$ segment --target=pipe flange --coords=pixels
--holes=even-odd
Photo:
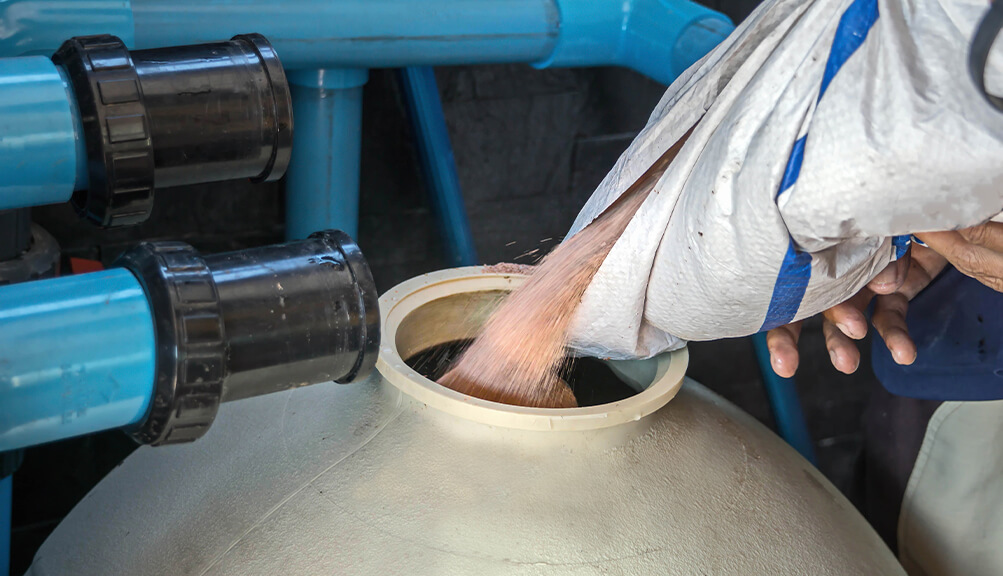
[[[115,227],[140,223],[148,218],[153,206],[155,165],[150,126],[137,72],[128,50],[119,38],[109,35],[76,37],[65,42],[52,58],[56,64],[64,67],[68,74],[80,111],[89,162],[89,190],[74,192],[71,202],[80,214],[102,227]]]
[[[209,429],[219,408],[226,370],[224,323],[218,290],[210,270],[200,255],[189,245],[178,242],[140,243],[119,258],[116,265],[129,269],[138,279],[147,294],[153,313],[157,346],[155,391],[149,412],[143,422],[129,432],[139,443],[157,445],[191,442],[199,438]]]

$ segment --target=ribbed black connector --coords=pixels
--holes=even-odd
[[[119,38],[107,35],[74,38],[65,42],[52,58],[55,63],[64,67],[73,87],[83,127],[89,166],[89,188],[75,193],[71,201],[81,215],[106,228],[145,222],[153,206],[154,189],[242,178],[264,181],[279,180],[288,166],[291,152],[293,122],[289,86],[277,55],[263,36],[249,33],[225,42],[130,52]]]
[[[366,377],[372,371],[378,354],[380,320],[377,291],[369,268],[355,242],[342,232],[330,231],[314,234],[306,240],[203,257],[190,246],[176,242],[142,243],[123,255],[117,263],[133,272],[145,289],[154,315],[157,346],[155,393],[149,415],[130,434],[141,443],[157,445],[192,441],[202,436],[212,424],[220,403],[327,381],[347,383]]]

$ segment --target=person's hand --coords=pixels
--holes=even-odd
[[[981,225],[957,231],[939,232],[917,234],[915,235],[932,249],[944,257],[957,269],[964,274],[977,280],[998,292],[1003,292],[1003,223],[995,222],[988,222]]]
[[[841,373],[852,374],[859,365],[860,353],[853,341],[862,339],[867,334],[868,324],[864,312],[872,299],[876,299],[871,321],[889,349],[895,362],[906,366],[916,359],[916,348],[909,334],[905,319],[909,301],[932,281],[949,263],[963,273],[998,291],[1003,292],[1003,223],[989,222],[977,226],[957,231],[921,233],[914,235],[928,246],[914,244],[908,256],[890,264],[857,295],[823,313],[823,332],[832,363]],[[797,346],[801,330],[801,321],[768,331],[767,340],[773,370],[782,377],[792,377],[798,367],[799,357]]]
[[[823,333],[833,366],[842,373],[852,374],[860,363],[860,353],[854,341],[862,339],[867,334],[868,324],[865,311],[872,299],[876,300],[871,322],[886,343],[895,361],[900,364],[911,364],[916,358],[916,347],[909,335],[906,323],[906,314],[909,301],[932,281],[946,266],[948,260],[932,249],[914,244],[907,256],[890,264],[855,296],[823,313]],[[792,377],[797,370],[799,359],[797,346],[801,330],[801,321],[768,331],[767,342],[774,371],[781,377]]]

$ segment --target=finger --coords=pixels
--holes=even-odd
[[[910,272],[900,292],[906,293],[910,300],[915,294],[908,294],[916,288],[915,283],[919,282],[923,284],[918,289],[924,288],[934,278],[941,273],[948,263],[946,258],[932,249],[918,244],[913,244],[911,251],[911,261]]]
[[[858,340],[866,336],[868,328],[868,321],[864,312],[874,295],[869,289],[865,288],[848,300],[823,312],[823,317],[830,322],[844,334],[850,338]]]
[[[915,236],[928,245],[927,237],[937,243],[951,242],[972,244],[988,248],[998,252],[1003,251],[1003,222],[995,222],[991,221],[980,225],[955,231],[917,233]],[[945,253],[933,246],[929,246],[940,252]]]
[[[1003,223],[990,221],[978,226],[963,229],[958,231],[961,236],[970,243],[988,248],[994,251],[999,252],[1003,251]]]
[[[867,287],[877,294],[889,294],[897,291],[906,279],[910,266],[911,259],[910,252],[906,252],[905,256],[895,261],[890,263],[876,276],[868,283]]]
[[[767,346],[770,353],[772,369],[779,376],[789,378],[794,376],[799,363],[799,357],[797,345],[801,330],[801,321],[771,330],[767,333]]]
[[[998,252],[991,248],[970,242],[959,232],[943,232],[925,233],[917,236],[926,243],[929,247],[942,255],[962,273],[976,279],[995,290],[1003,292],[1003,253]],[[983,240],[989,243],[993,240]]]
[[[910,266],[909,272],[905,281],[897,292],[905,296],[907,300],[911,300],[921,291],[928,286],[933,279],[940,273],[947,264],[946,259],[931,249],[920,246],[914,246],[915,251]]]
[[[915,345],[909,335],[906,320],[906,314],[908,306],[908,299],[904,294],[898,293],[890,295],[881,296],[876,299],[872,322],[885,343],[896,363],[902,365],[908,365],[914,362],[917,354]]]
[[[845,374],[852,374],[858,368],[860,360],[860,353],[854,341],[851,339],[831,322],[825,321],[823,325],[823,332],[832,364],[839,371]]]

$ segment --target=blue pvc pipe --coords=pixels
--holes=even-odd
[[[286,69],[351,68],[381,68],[417,64],[444,64],[507,62],[527,62],[545,58],[555,47],[559,28],[558,13],[552,0],[207,0],[132,0],[135,25],[136,48],[145,48],[215,41],[251,31],[263,34],[273,44]]]
[[[448,265],[453,266],[466,266],[479,264],[462,196],[452,148],[433,69],[429,67],[411,67],[400,70],[399,76],[423,174],[447,255]]]
[[[729,20],[721,14],[687,0],[427,0],[283,0],[133,0],[136,47],[155,47],[214,41],[253,29],[270,39],[287,69],[352,67],[371,68],[506,62],[529,62],[544,66],[582,66],[619,65],[632,67],[666,84],[721,41],[733,28]]]
[[[273,43],[286,69],[381,68],[432,65],[523,62],[544,66],[628,66],[667,84],[729,34],[733,26],[724,15],[686,0],[365,0],[152,0],[68,2],[64,0],[0,0],[0,54],[51,53],[68,37],[105,32],[119,36],[132,48],[163,47],[217,41],[250,31],[263,34]]]
[[[8,56],[34,54],[49,56],[66,40],[75,36],[110,34],[117,36],[130,46],[134,42],[132,12],[129,0],[0,0],[0,54]]]
[[[0,452],[136,423],[146,415],[152,397],[155,369],[155,341],[153,320],[146,295],[136,278],[126,269],[112,270],[37,281],[0,287]]]
[[[329,229],[339,229],[356,238],[358,230],[359,190],[361,151],[361,127],[363,87],[368,78],[368,71],[363,69],[341,69],[335,70],[296,71],[289,74],[292,92],[294,122],[292,159],[286,175],[286,237],[291,240],[305,238],[314,232]]]
[[[804,457],[814,465],[816,461],[813,444],[798,397],[794,380],[790,378],[782,378],[773,371],[765,333],[759,333],[752,336],[755,351],[761,374],[778,430],[779,434],[783,438]]]
[[[0,210],[20,208],[68,201],[78,184],[85,186],[87,181],[86,151],[76,104],[62,70],[43,56],[29,56],[0,59]]]
[[[12,484],[13,474],[0,479],[0,575],[5,576],[10,575],[10,553],[11,537],[12,515]]]

